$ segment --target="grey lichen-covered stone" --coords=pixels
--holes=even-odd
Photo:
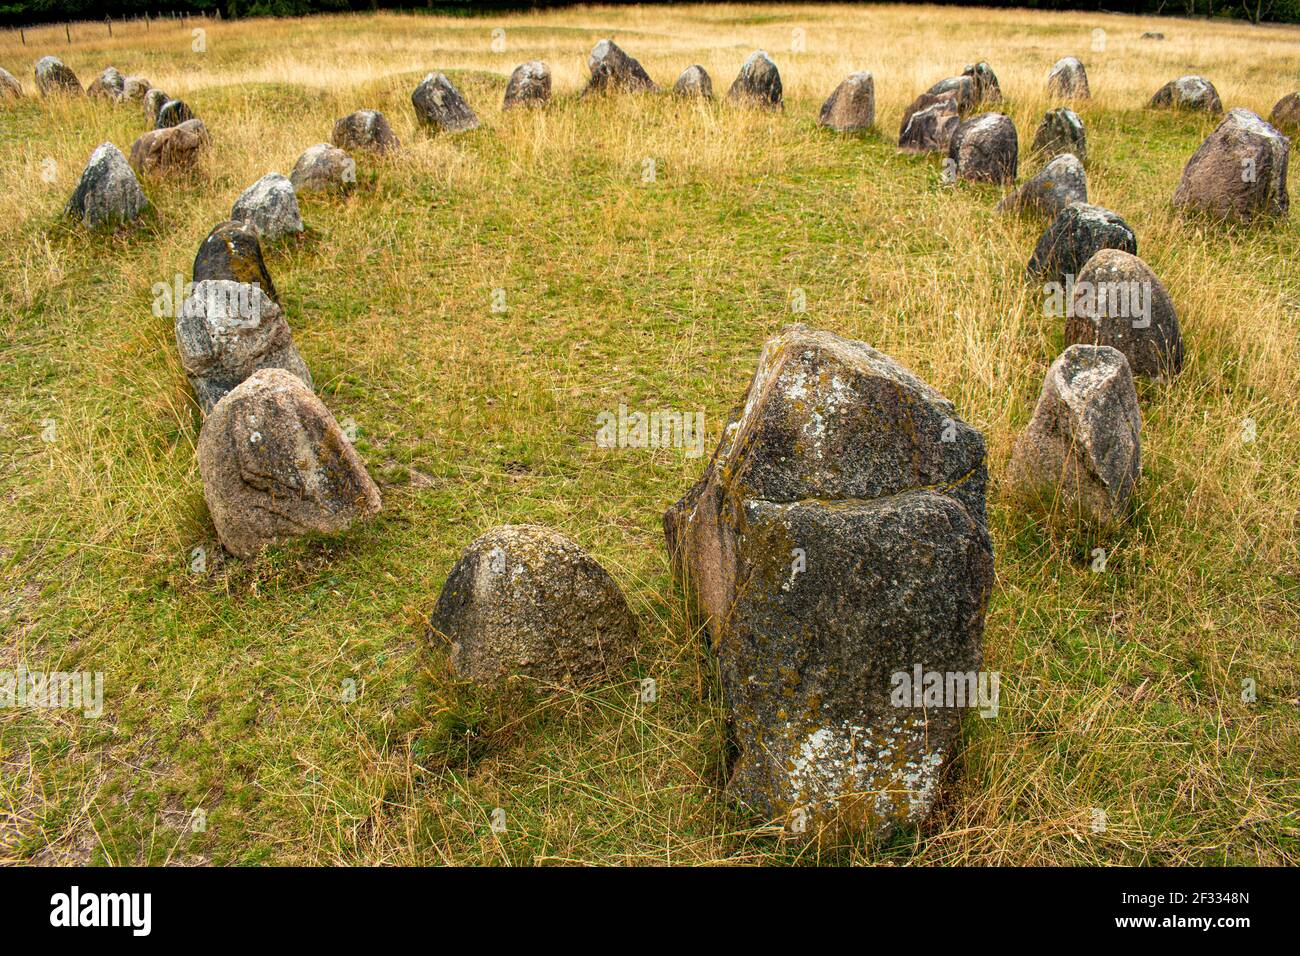
[[[150,81],[145,78],[137,76],[126,76],[123,83],[122,97],[124,101],[129,102],[142,103],[152,87]],[[156,113],[154,118],[156,122]]]
[[[871,73],[863,71],[853,73],[840,83],[821,107],[818,119],[818,125],[840,132],[858,132],[870,129],[875,124],[875,94],[874,79]]]
[[[159,113],[164,105],[172,99],[162,89],[152,88],[145,93],[141,102],[143,111],[147,121],[152,128],[157,128]]]
[[[1017,498],[1063,509],[1072,516],[1106,527],[1125,522],[1132,513],[1135,490],[1141,470],[1140,436],[1141,417],[1132,375],[1125,355],[1112,347],[1077,344],[1067,347],[1049,369],[1031,421],[1014,446],[1008,469],[1008,486]]]
[[[135,222],[148,206],[148,201],[125,156],[114,144],[106,142],[98,146],[93,152],[65,209],[65,214],[93,229],[112,227]]]
[[[900,128],[899,150],[903,152],[916,153],[947,151],[953,134],[960,124],[960,115],[957,92],[949,91],[937,94],[924,93],[906,109]]]
[[[162,174],[170,171],[190,169],[196,164],[203,151],[210,144],[210,138],[202,122],[196,118],[176,126],[148,131],[138,138],[132,145],[129,164],[138,172],[144,174]]]
[[[450,642],[452,663],[459,676],[490,687],[515,674],[529,678],[549,689],[582,687],[614,676],[631,660],[638,630],[622,593],[610,575],[576,543],[551,529],[530,525],[507,525],[495,527],[472,542],[450,572],[430,619],[430,629]]]
[[[201,427],[197,455],[205,497],[222,545],[235,556],[250,557],[280,541],[308,534],[337,534],[381,510],[381,496],[359,456],[327,408],[300,379],[280,369],[266,368],[253,374],[218,403]]]
[[[344,150],[326,143],[320,143],[310,147],[300,156],[291,172],[290,180],[295,192],[308,191],[328,191],[342,193],[349,191],[355,186],[357,177],[356,163]]]
[[[948,77],[936,83],[925,92],[924,96],[936,97],[951,93],[959,113],[963,115],[979,103],[979,92],[974,76],[963,75],[954,77]]]
[[[680,75],[673,87],[673,93],[680,97],[698,97],[706,99],[712,99],[713,93],[711,78],[705,69],[697,64],[689,67]]]
[[[34,69],[35,82],[38,90],[42,96],[60,93],[83,93],[83,88],[73,71],[55,56],[45,56],[36,62]]]
[[[654,92],[657,87],[637,60],[631,57],[610,39],[602,39],[596,43],[588,57],[587,63],[590,74],[590,78],[581,95],[583,96],[613,93],[642,92]]]
[[[362,149],[381,154],[397,150],[401,144],[383,114],[374,110],[362,109],[340,119],[334,124],[331,140],[334,146],[348,150]]]
[[[1084,125],[1077,113],[1067,108],[1063,107],[1049,110],[1035,132],[1032,147],[1034,153],[1044,156],[1051,157],[1067,153],[1072,154],[1082,162],[1086,159],[1086,135]]]
[[[269,173],[261,178],[242,193],[232,208],[231,218],[252,223],[258,229],[261,240],[274,241],[285,236],[300,233],[305,230],[292,182],[280,173]]]
[[[167,101],[159,108],[155,126],[159,129],[176,126],[195,118],[192,110],[184,101],[177,99],[172,99]]]
[[[967,65],[963,71],[963,76],[971,77],[975,84],[976,99],[974,105],[1002,103],[1003,96],[998,79],[988,62],[981,61],[975,64]]]
[[[1075,57],[1070,56],[1058,60],[1049,72],[1047,83],[1049,91],[1053,96],[1069,99],[1090,99],[1090,91],[1086,70],[1082,62]]]
[[[6,70],[0,67],[0,99],[19,99],[23,97],[23,89],[21,83],[10,73]]]
[[[885,355],[864,344],[795,324],[767,343],[743,403],[734,413],[701,480],[663,516],[669,554],[705,624],[716,652],[739,751],[729,787],[736,797],[769,819],[802,819],[810,833],[840,823],[878,837],[925,817],[935,796],[938,774],[958,744],[959,713],[942,707],[925,712],[892,706],[890,675],[920,663],[928,669],[968,671],[979,667],[983,617],[992,583],[992,546],[985,525],[985,447],[981,434],[958,418],[951,403]]]
[[[953,133],[949,143],[948,156],[955,164],[955,171],[958,178],[974,182],[1011,183],[1015,181],[1018,167],[1018,139],[1014,122],[1003,113],[985,113],[962,122]]]
[[[1202,77],[1194,75],[1186,75],[1169,82],[1154,94],[1148,105],[1152,108],[1163,108],[1221,113],[1223,108],[1219,95],[1211,82]]]
[[[478,118],[460,93],[448,78],[443,73],[429,73],[413,92],[411,98],[419,123],[426,128],[439,132],[454,133],[476,129],[480,124]]]
[[[783,91],[781,78],[777,66],[765,51],[757,50],[746,59],[728,92],[727,99],[732,104],[758,107],[768,109],[783,109]]]
[[[1275,105],[1270,114],[1270,123],[1279,130],[1293,134],[1300,133],[1300,90],[1283,96]]]
[[[1046,215],[1053,218],[1068,205],[1075,202],[1086,203],[1088,199],[1087,180],[1083,165],[1074,155],[1067,153],[1055,157],[1037,174],[1006,197],[996,207],[999,212]]]
[[[533,60],[521,64],[515,68],[509,79],[503,101],[502,110],[508,110],[518,108],[542,108],[551,100],[552,78],[549,67],[543,61]]]
[[[1177,373],[1183,364],[1183,348],[1177,316],[1169,294],[1154,272],[1138,257],[1116,249],[1103,249],[1090,258],[1076,278],[1065,323],[1064,340],[1066,345],[1079,343],[1111,346],[1124,354],[1133,373],[1154,378],[1167,378]]]
[[[197,284],[205,280],[226,280],[257,285],[272,301],[278,302],[278,295],[263,256],[256,227],[247,222],[229,220],[216,225],[200,245],[193,264],[193,282]]]
[[[1286,136],[1248,109],[1233,109],[1202,143],[1187,163],[1173,197],[1174,205],[1180,209],[1207,214],[1217,219],[1248,223],[1258,219],[1284,218],[1289,214],[1288,178],[1290,144]]]
[[[120,102],[124,96],[125,77],[115,67],[109,66],[95,79],[87,89],[87,94],[92,98],[101,98],[113,102]]]
[[[1114,248],[1136,255],[1138,250],[1136,236],[1126,222],[1115,213],[1102,207],[1084,203],[1072,203],[1061,211],[1047,228],[1037,244],[1028,266],[1029,276],[1062,283],[1069,276],[1077,276],[1082,267],[1101,249]]]
[[[293,343],[291,333],[281,309],[258,285],[218,279],[198,281],[183,303],[175,321],[175,336],[182,363],[201,409],[205,415],[228,393],[261,368],[280,368],[299,379],[310,389],[313,385],[310,373]]]

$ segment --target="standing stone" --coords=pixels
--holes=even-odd
[[[508,110],[520,107],[529,108],[543,108],[550,100],[552,84],[551,72],[545,63],[535,60],[523,63],[516,67],[510,77],[505,93],[502,109]]]
[[[1137,241],[1134,233],[1124,220],[1116,214],[1101,207],[1080,202],[1069,205],[1058,214],[1038,241],[1028,267],[1028,275],[1052,282],[1066,282],[1068,277],[1077,276],[1082,267],[1101,249],[1111,248],[1137,255]]]
[[[731,794],[769,820],[781,819],[809,835],[838,824],[879,838],[925,818],[937,794],[939,775],[960,742],[961,706],[918,707],[891,699],[894,675],[915,670],[970,673],[980,668],[983,621],[993,579],[993,548],[985,524],[985,448],[982,434],[959,419],[952,404],[886,355],[860,343],[795,324],[765,344],[757,371],[701,480],[663,516],[672,564],[709,630],[739,751],[728,786]]]
[[[630,661],[636,642],[636,625],[622,593],[610,575],[576,543],[555,531],[532,525],[507,525],[494,528],[473,541],[449,574],[430,619],[431,629],[451,642],[451,661],[459,676],[485,686],[497,685],[513,674],[527,676],[548,690],[556,687],[575,688],[615,676]]]
[[[271,300],[278,303],[278,295],[263,256],[256,227],[243,221],[229,220],[215,226],[201,244],[193,264],[193,282],[197,284],[205,280],[226,280],[257,285]]]
[[[124,79],[122,97],[124,101],[142,103],[151,88],[150,82],[146,78],[135,76],[129,76]]]
[[[1251,111],[1239,108],[1231,110],[1219,125],[1201,144],[1186,165],[1173,199],[1174,205],[1184,210],[1204,213],[1218,219],[1248,222],[1261,218],[1285,218],[1289,210],[1287,179],[1290,143],[1283,134]]]
[[[293,186],[289,179],[278,173],[270,173],[265,175],[242,193],[232,208],[231,218],[252,223],[258,230],[261,240],[274,241],[284,236],[303,232],[305,228],[302,220]]]
[[[142,102],[142,107],[147,121],[153,129],[158,127],[158,117],[163,106],[170,101],[170,96],[160,89],[151,88],[144,95]]]
[[[910,105],[904,115],[899,134],[899,150],[903,152],[916,153],[947,151],[953,134],[960,123],[957,93],[951,91],[939,94],[924,93]]]
[[[350,150],[362,149],[381,154],[397,150],[400,146],[400,142],[393,132],[390,125],[382,113],[364,108],[338,120],[334,125],[331,140],[333,145],[340,148]]]
[[[702,66],[697,64],[689,67],[680,75],[673,87],[674,94],[681,97],[700,97],[706,99],[713,99],[713,89],[710,76]]]
[[[114,144],[105,141],[94,150],[65,209],[65,214],[92,229],[105,228],[133,222],[141,215],[148,205],[148,201],[126,158]]]
[[[1080,117],[1072,110],[1062,107],[1048,111],[1036,131],[1032,146],[1034,153],[1050,157],[1070,153],[1081,161],[1086,160],[1086,138],[1084,125]]]
[[[839,132],[858,132],[870,129],[875,124],[875,97],[874,80],[872,74],[866,71],[853,73],[840,83],[821,107],[817,124]]]
[[[1222,104],[1218,93],[1212,83],[1200,76],[1188,75],[1169,82],[1154,94],[1148,105],[1152,108],[1203,111],[1217,114],[1222,112]]]
[[[1124,522],[1132,513],[1134,492],[1140,473],[1140,444],[1141,416],[1132,374],[1124,354],[1111,347],[1076,344],[1066,348],[1049,369],[1031,422],[1015,443],[1008,468],[1008,484],[1014,495],[1032,502],[1062,505],[1069,514],[1107,527]]]
[[[657,88],[639,62],[628,55],[610,39],[602,39],[593,48],[587,60],[590,78],[581,96],[622,92],[654,92]]]
[[[175,335],[182,363],[199,405],[205,416],[225,396],[260,368],[281,368],[298,378],[310,389],[313,385],[310,373],[293,343],[290,330],[279,306],[256,285],[225,280],[203,280],[195,284],[190,295],[183,303],[175,322]]]
[[[997,211],[1023,214],[1030,213],[1054,217],[1073,202],[1086,203],[1088,199],[1086,174],[1083,165],[1074,155],[1068,153],[1055,157],[1035,176],[1001,201],[996,207]]]
[[[757,50],[748,57],[728,92],[727,99],[732,104],[754,106],[769,109],[783,109],[783,95],[781,78],[776,65],[765,51]]]
[[[203,123],[197,118],[173,127],[148,131],[138,138],[131,147],[130,164],[140,174],[162,174],[169,171],[193,168],[210,140]]]
[[[350,190],[356,183],[356,163],[344,150],[325,143],[312,145],[300,156],[291,172],[290,180],[295,192],[310,191],[330,191],[342,193]]]
[[[1069,99],[1090,99],[1090,91],[1085,67],[1081,61],[1074,57],[1065,57],[1056,62],[1049,73],[1048,80],[1049,93],[1057,97]]]
[[[164,128],[176,126],[195,118],[191,109],[184,101],[177,99],[167,100],[160,108],[157,115],[156,128]]]
[[[473,130],[479,126],[479,120],[459,92],[445,75],[440,73],[429,73],[411,95],[418,122],[431,130],[452,133]]]
[[[123,99],[125,78],[118,70],[110,66],[105,69],[91,84],[86,93],[92,98],[103,98],[115,103]]]
[[[35,81],[39,92],[44,96],[56,93],[82,93],[83,89],[74,72],[56,57],[46,56],[38,60],[34,67]]]
[[[998,113],[985,113],[962,122],[953,133],[949,145],[948,156],[956,165],[955,171],[958,178],[976,182],[1014,183],[1018,166],[1018,139],[1014,123],[1008,116]]]
[[[1003,97],[999,82],[993,70],[987,62],[982,61],[972,65],[967,65],[963,71],[963,76],[971,77],[975,84],[975,91],[976,99],[972,105],[994,104],[1002,102]]]
[[[1165,39],[1165,35],[1160,32],[1152,32],[1145,32],[1141,35],[1141,39],[1148,40],[1161,41]]]
[[[1111,346],[1124,354],[1133,373],[1162,379],[1177,373],[1183,363],[1183,347],[1176,313],[1170,295],[1151,269],[1139,258],[1117,249],[1103,249],[1087,261],[1076,279],[1066,315],[1064,339],[1066,345],[1078,343]]]
[[[3,68],[0,68],[0,99],[19,99],[23,97],[23,90],[21,84],[13,75]]]
[[[1300,133],[1300,91],[1288,94],[1280,99],[1273,108],[1270,115],[1270,123],[1280,130],[1294,134]]]
[[[266,368],[255,373],[221,401],[203,423],[196,453],[206,500],[222,545],[237,557],[250,557],[280,541],[308,534],[336,534],[381,510],[381,497],[362,460],[326,407],[301,380],[281,369]]]

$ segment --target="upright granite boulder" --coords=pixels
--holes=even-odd
[[[1050,93],[1054,96],[1067,99],[1090,99],[1090,92],[1086,70],[1082,62],[1075,57],[1066,57],[1057,61],[1049,72],[1047,84]]]
[[[871,73],[863,71],[851,74],[839,84],[822,106],[818,118],[819,125],[837,132],[860,132],[868,130],[874,126],[876,109],[874,80]]]
[[[250,222],[257,228],[261,239],[268,241],[275,241],[283,237],[301,233],[305,230],[293,185],[288,178],[279,173],[269,173],[261,178],[242,193],[232,208],[231,219]]]
[[[370,152],[382,154],[397,150],[400,146],[400,142],[383,114],[374,110],[362,109],[338,120],[333,127],[331,141],[334,146],[347,150],[366,150]]]
[[[549,67],[543,61],[533,60],[521,64],[515,68],[509,79],[505,93],[502,107],[503,111],[518,108],[542,108],[549,102],[551,96],[552,78]]]
[[[1028,275],[1052,282],[1065,283],[1068,277],[1076,276],[1087,262],[1102,249],[1111,248],[1137,255],[1137,238],[1126,222],[1115,213],[1102,207],[1079,202],[1068,205],[1056,216],[1040,238],[1028,266]]]
[[[654,92],[657,88],[639,62],[627,54],[611,39],[601,39],[593,48],[587,60],[590,78],[581,96],[617,93]]]
[[[228,220],[215,226],[201,244],[194,260],[192,277],[195,284],[208,280],[225,280],[256,285],[274,302],[278,303],[278,295],[263,256],[256,227],[244,221]]]
[[[1056,108],[1047,112],[1035,133],[1032,145],[1033,152],[1041,156],[1052,157],[1068,153],[1072,154],[1081,162],[1086,159],[1086,137],[1084,125],[1077,113],[1067,108]]]
[[[707,99],[713,99],[713,90],[711,78],[705,69],[697,64],[689,67],[680,75],[673,87],[673,93],[678,96],[687,98],[696,97]]]
[[[152,128],[158,128],[158,119],[161,108],[172,99],[162,89],[152,88],[145,93],[141,103],[147,121]]]
[[[124,78],[122,96],[123,101],[133,103],[142,103],[152,87],[150,81],[145,78],[137,76],[128,76]]]
[[[195,118],[193,111],[184,101],[177,99],[172,99],[165,102],[158,110],[156,122],[156,128],[160,129],[180,125]]]
[[[904,113],[899,136],[899,151],[911,153],[944,152],[948,150],[953,134],[961,122],[957,93],[949,91],[938,94],[924,93],[913,102]]]
[[[320,143],[310,147],[300,156],[291,172],[290,180],[295,192],[312,191],[324,191],[345,194],[355,186],[357,179],[356,163],[344,150],[326,143]]]
[[[218,403],[203,423],[198,442],[197,457],[206,500],[222,545],[237,557],[250,557],[282,541],[308,534],[337,534],[381,510],[381,496],[361,459],[328,409],[300,379],[282,369],[266,368],[253,374]]]
[[[443,73],[429,73],[410,96],[420,125],[435,132],[455,133],[476,129],[480,124],[478,118],[460,93]]]
[[[1260,219],[1285,218],[1290,210],[1287,180],[1290,144],[1286,136],[1255,114],[1245,109],[1233,109],[1197,149],[1186,165],[1173,199],[1174,205],[1182,210],[1206,214],[1217,219],[1247,223]]]
[[[113,67],[109,66],[95,79],[87,89],[87,94],[92,98],[101,98],[115,103],[121,101],[124,97],[125,76]]]
[[[963,71],[963,76],[971,77],[975,84],[976,99],[974,105],[984,105],[1002,103],[1003,96],[998,79],[988,62],[981,61],[975,64],[967,65]]]
[[[1086,173],[1081,162],[1071,154],[1067,153],[1055,157],[1036,175],[1002,200],[995,209],[1000,212],[1044,215],[1054,218],[1067,206],[1074,202],[1087,203],[1088,197]]]
[[[1077,344],[1067,347],[1048,370],[1031,422],[1015,443],[1008,468],[1007,483],[1011,494],[1023,500],[1061,508],[1073,517],[1107,527],[1127,521],[1133,509],[1134,493],[1139,478],[1141,416],[1132,374],[1124,354],[1111,347]]]
[[[20,99],[24,96],[22,85],[13,75],[3,68],[0,68],[0,100],[7,99]]]
[[[807,835],[842,826],[879,838],[924,818],[936,797],[939,778],[958,744],[961,706],[912,707],[890,699],[895,676],[921,666],[930,671],[971,673],[981,668],[983,619],[993,580],[993,554],[985,517],[985,446],[980,432],[961,421],[951,403],[887,356],[860,343],[795,324],[766,343],[755,375],[701,480],[663,516],[672,565],[704,620],[716,655],[738,750],[728,790],[757,813]]]
[[[92,229],[110,228],[135,222],[148,206],[148,201],[125,156],[114,144],[105,141],[94,150],[65,209],[65,214]]]
[[[221,399],[260,368],[279,368],[298,378],[310,389],[313,385],[310,373],[293,343],[291,333],[281,309],[258,285],[221,279],[205,279],[194,284],[191,294],[183,303],[175,321],[175,335],[181,360],[202,412],[207,415]]]
[[[1282,131],[1292,135],[1300,134],[1300,91],[1287,94],[1276,103],[1270,114],[1270,124]]]
[[[176,126],[148,131],[139,137],[131,147],[130,164],[138,173],[160,175],[172,171],[191,169],[195,166],[204,150],[209,144],[210,138],[202,122],[195,118]]]
[[[727,101],[735,105],[752,106],[774,110],[783,109],[783,91],[781,78],[777,66],[765,51],[759,50],[751,54],[743,64],[727,95]]]
[[[1202,111],[1217,114],[1222,112],[1223,108],[1218,92],[1210,81],[1195,75],[1187,75],[1169,82],[1154,94],[1148,105],[1152,108],[1198,111]]]
[[[1103,249],[1090,258],[1075,279],[1066,314],[1064,340],[1066,345],[1079,343],[1111,346],[1124,354],[1133,373],[1154,378],[1169,378],[1182,368],[1183,348],[1177,316],[1170,296],[1154,272],[1138,257],[1116,249]]]
[[[1003,113],[985,113],[962,122],[953,133],[948,147],[948,158],[954,162],[956,177],[969,181],[1007,184],[1015,182],[1018,166],[1018,139],[1014,122]]]
[[[45,56],[36,62],[34,69],[35,82],[38,90],[42,96],[57,94],[80,94],[84,92],[80,82],[72,71],[55,56]]]
[[[947,95],[951,95],[954,99],[958,112],[963,116],[980,102],[979,92],[974,76],[963,75],[954,77],[948,77],[936,83],[921,96],[937,97]]]
[[[530,678],[548,689],[583,687],[614,676],[632,659],[638,631],[625,599],[612,577],[579,545],[555,531],[532,525],[507,525],[495,527],[472,542],[449,574],[430,619],[431,630],[450,642],[452,663],[459,676],[485,686],[496,686],[514,674]]]

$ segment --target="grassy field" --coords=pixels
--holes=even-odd
[[[940,7],[712,6],[584,9],[477,19],[389,15],[117,27],[111,41],[100,27],[0,35],[0,64],[22,79],[29,97],[0,106],[0,523],[0,669],[103,671],[104,715],[0,709],[0,862],[150,864],[554,863],[1271,864],[1300,862],[1300,698],[1296,443],[1300,370],[1300,218],[1242,231],[1179,221],[1169,201],[1184,163],[1215,120],[1143,109],[1158,86],[1189,71],[1212,78],[1226,103],[1263,113],[1300,83],[1300,28]],[[714,672],[667,568],[659,517],[704,468],[681,451],[597,448],[596,416],[615,409],[704,411],[710,452],[766,338],[794,319],[865,341],[893,355],[947,395],[988,440],[997,581],[986,630],[985,666],[1002,674],[998,718],[970,720],[962,768],[928,825],[885,846],[803,847],[783,842],[725,798],[726,729]],[[1144,449],[1139,511],[1129,528],[1103,541],[1011,506],[998,483],[1063,335],[1022,271],[1043,224],[995,216],[996,187],[942,185],[939,159],[895,154],[900,114],[918,92],[980,58],[994,66],[1021,136],[1023,177],[1051,63],[1068,54],[1086,61],[1094,98],[1077,107],[1087,125],[1092,199],[1124,215],[1179,310],[1188,362],[1176,381],[1140,384]],[[253,561],[221,560],[195,463],[198,419],[167,320],[152,315],[153,284],[186,278],[198,244],[246,185],[329,137],[334,119],[365,106],[385,112],[405,147],[388,160],[358,157],[360,188],[348,199],[302,198],[307,236],[265,250],[297,343],[329,408],[358,427],[358,446],[385,495],[382,515],[339,540],[291,545]],[[484,694],[453,680],[424,623],[451,565],[473,536],[502,521],[553,525],[589,548],[624,587],[643,630],[637,663],[617,685],[558,699]],[[144,184],[155,211],[137,233],[92,237],[59,215],[92,148],[108,139],[126,151],[145,127],[138,108],[35,98],[31,63],[58,54],[87,84],[110,63],[188,100],[214,136],[214,149],[197,173]],[[591,45],[611,35],[663,86],[698,61],[722,93],[752,49],[769,50],[785,80],[786,112],[774,116],[658,97],[578,103]],[[448,139],[418,133],[408,94],[428,70],[448,72],[484,121],[480,131]],[[846,139],[815,127],[817,107],[845,73],[875,73],[879,133]],[[503,114],[498,107],[510,69],[532,57],[551,64],[557,99],[545,113]],[[656,678],[658,700],[639,702],[640,678]],[[191,572],[192,549],[209,551],[206,573]],[[1104,573],[1089,566],[1097,546],[1109,552]],[[206,52],[192,50],[193,27],[206,28]]]

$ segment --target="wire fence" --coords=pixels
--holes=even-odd
[[[0,31],[0,36],[10,40],[17,38],[21,46],[38,45],[46,46],[61,42],[68,46],[77,41],[109,38],[131,35],[146,35],[158,30],[189,29],[189,24],[221,21],[221,13],[218,9],[214,16],[181,12],[168,12],[154,15],[144,14],[128,18],[115,18],[107,17],[102,20],[89,20],[57,22],[6,28]]]

